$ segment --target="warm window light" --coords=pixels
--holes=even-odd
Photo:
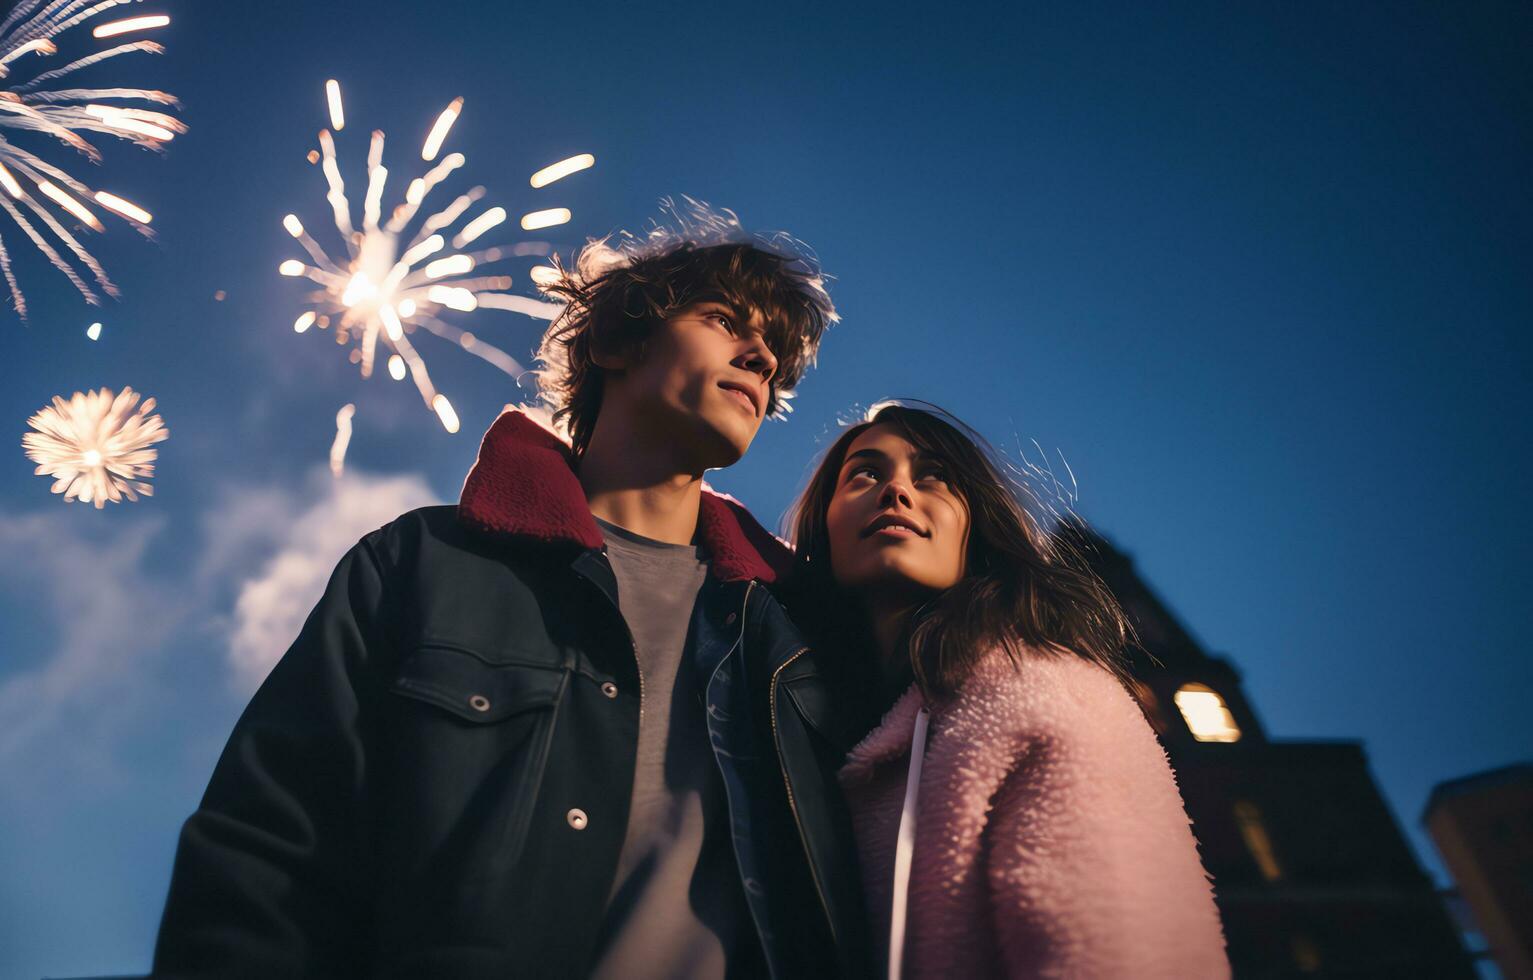
[[[1270,882],[1280,880],[1283,875],[1259,809],[1255,804],[1248,801],[1237,801],[1234,805],[1234,813],[1238,828],[1247,847],[1265,879]]]
[[[1293,936],[1290,942],[1290,948],[1296,965],[1302,974],[1316,973],[1322,968],[1322,959],[1318,945],[1310,937],[1301,934]]]
[[[1181,686],[1174,695],[1174,700],[1195,740],[1207,742],[1234,742],[1239,740],[1241,733],[1224,700],[1208,686],[1198,683],[1189,683]]]

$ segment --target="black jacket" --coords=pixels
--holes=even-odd
[[[203,800],[182,833],[155,958],[155,976],[258,977],[565,977],[587,972],[624,837],[633,778],[641,683],[599,535],[557,441],[524,417],[510,412],[491,428],[458,506],[416,510],[364,538],[339,564],[323,598],[235,727]],[[735,850],[757,935],[777,977],[864,974],[864,918],[850,830],[834,776],[855,734],[838,715],[810,652],[767,587],[782,548],[734,504],[705,493],[699,533],[712,564],[693,622],[710,731],[728,797]]]

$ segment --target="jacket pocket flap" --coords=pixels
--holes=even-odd
[[[552,707],[561,695],[567,674],[563,669],[520,664],[500,665],[488,663],[469,651],[443,646],[422,646],[407,657],[392,687],[396,693],[438,706],[467,721],[482,723],[495,723],[527,710]]]

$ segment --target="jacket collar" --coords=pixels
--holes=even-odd
[[[843,778],[857,780],[867,778],[878,765],[907,753],[911,750],[911,740],[917,714],[926,703],[918,686],[913,683],[888,710],[879,725],[870,732],[848,753],[846,763],[841,772]]]
[[[482,440],[477,460],[467,476],[457,509],[460,522],[478,531],[547,543],[571,544],[588,550],[602,548],[604,541],[573,469],[569,446],[522,411],[512,410],[503,413],[492,425]],[[701,500],[698,527],[699,541],[710,558],[712,574],[722,581],[758,580],[770,584],[787,572],[792,556],[786,546],[763,527],[734,499],[705,487]]]

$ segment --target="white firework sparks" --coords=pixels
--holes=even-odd
[[[116,214],[148,236],[152,217],[146,210],[114,194],[98,190],[12,141],[13,131],[33,131],[52,137],[98,163],[101,154],[81,133],[102,133],[156,150],[187,128],[169,113],[120,105],[124,101],[176,106],[175,97],[157,90],[114,87],[56,88],[58,80],[109,59],[128,53],[163,53],[162,45],[144,40],[116,44],[27,79],[14,78],[19,69],[58,52],[53,38],[129,0],[18,0],[0,23],[0,189],[0,205],[24,235],[65,275],[90,305],[100,305],[97,289],[115,298],[119,293],[97,260],[86,250],[66,221],[100,232],[105,228],[87,201]],[[102,39],[165,26],[170,18],[152,14],[96,25],[92,36]],[[19,316],[27,317],[26,301],[15,276],[6,242],[0,237],[0,267]]]
[[[337,430],[330,452],[330,466],[333,475],[337,478],[343,475],[345,455],[352,433],[351,417],[355,414],[355,404],[347,403],[337,412],[336,419]]]
[[[75,393],[68,402],[56,395],[50,404],[28,419],[28,425],[36,431],[23,434],[22,443],[29,458],[38,464],[34,473],[55,477],[52,493],[62,493],[66,501],[77,499],[102,509],[107,501],[137,500],[139,495],[152,496],[152,487],[143,481],[153,476],[153,463],[159,453],[153,446],[169,437],[160,415],[151,414],[156,402],[151,397],[138,406],[141,395],[126,387],[116,396],[108,389]]]
[[[312,263],[290,258],[278,267],[282,276],[307,277],[322,287],[309,295],[310,305],[292,324],[297,333],[334,326],[337,343],[356,341],[350,356],[365,378],[372,374],[382,343],[390,376],[397,381],[411,376],[424,401],[450,433],[458,430],[458,418],[449,400],[434,388],[425,363],[410,337],[419,327],[438,335],[519,379],[526,370],[507,353],[441,318],[443,311],[470,313],[485,308],[518,312],[544,320],[557,316],[563,305],[507,292],[513,282],[508,275],[483,275],[482,267],[518,256],[547,255],[551,246],[537,241],[470,250],[485,233],[507,221],[504,207],[483,207],[484,187],[473,187],[410,229],[432,191],[466,163],[463,153],[450,153],[407,185],[402,200],[385,219],[381,203],[389,172],[383,164],[384,133],[376,130],[371,135],[361,227],[356,228],[337,160],[331,128],[319,132],[320,152],[310,154],[311,162],[321,162],[334,224],[347,250],[343,259],[332,258],[306,230],[296,214],[285,215],[282,225],[307,251]],[[438,117],[421,147],[421,160],[433,163],[464,104],[458,97]],[[534,175],[531,185],[538,188],[593,164],[594,158],[584,154],[545,168]],[[332,129],[344,129],[345,119],[339,84],[332,79],[325,85]],[[555,208],[524,216],[523,229],[540,228],[569,221],[569,211]],[[345,442],[332,456],[332,467],[342,466]],[[474,216],[457,225],[472,210]]]

